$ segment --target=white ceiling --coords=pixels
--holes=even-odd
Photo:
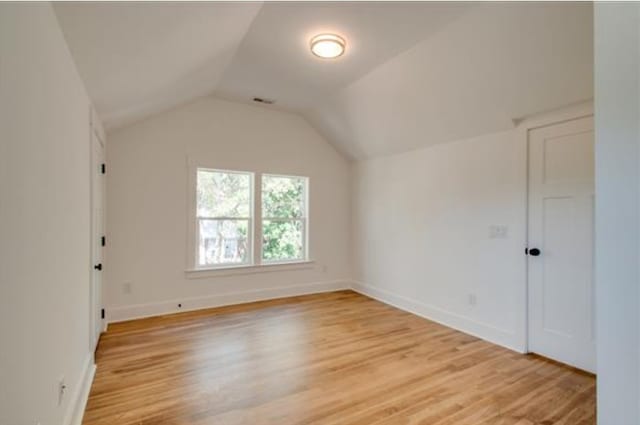
[[[118,127],[215,90],[237,51],[238,47],[262,5],[255,3],[215,3],[131,2],[65,2],[53,4],[58,18],[79,70],[97,110],[107,128]]]
[[[353,158],[376,156],[511,128],[515,119],[593,97],[593,39],[592,5],[588,3],[341,3],[166,3],[144,2],[140,3],[55,3],[57,15],[87,88],[107,128],[116,128],[206,94],[247,102],[256,96],[277,99],[274,107],[300,113],[343,153]],[[347,54],[335,60],[321,60],[310,53],[307,42],[314,34],[333,31],[347,38]]]

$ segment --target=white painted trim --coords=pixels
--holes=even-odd
[[[93,361],[93,356],[89,355],[86,359],[83,367],[81,376],[77,383],[73,389],[73,396],[67,410],[63,424],[68,425],[81,425],[96,370],[96,366]]]
[[[521,155],[524,159],[523,169],[526,174],[524,192],[525,218],[525,238],[523,250],[528,246],[529,240],[529,143],[529,132],[535,129],[564,122],[578,119],[594,115],[594,107],[593,100],[591,100],[571,106],[552,111],[534,115],[521,120],[518,124],[516,130],[516,141],[519,145]],[[523,255],[525,266],[524,285],[520,288],[517,305],[517,311],[521,312],[517,317],[517,326],[521,335],[519,344],[522,348],[524,352],[529,352],[529,303],[528,260],[527,256]]]
[[[293,296],[336,291],[350,288],[350,280],[344,280],[326,281],[287,286],[246,291],[217,295],[211,295],[151,303],[109,308],[107,310],[107,319],[112,323],[148,317],[231,305]],[[179,303],[183,307],[178,307]]]
[[[532,115],[519,120],[514,120],[517,124],[516,128],[529,130],[532,129],[542,127],[580,118],[594,115],[594,107],[593,100],[582,102],[554,110]]]
[[[491,325],[476,321],[462,315],[455,313],[402,296],[359,282],[353,281],[351,287],[354,291],[384,303],[408,312],[476,337],[518,352],[525,353],[524,349],[521,345],[517,334]]]
[[[89,105],[90,113],[89,156],[89,168],[90,200],[89,204],[90,226],[89,250],[90,256],[90,261],[88,265],[90,272],[90,297],[89,301],[90,309],[89,315],[90,337],[90,351],[94,353],[101,335],[94,335],[99,324],[95,319],[100,315],[98,314],[104,307],[104,300],[105,274],[102,274],[100,280],[99,297],[93,292],[96,288],[96,275],[94,269],[97,259],[97,253],[96,248],[100,249],[100,263],[106,264],[105,247],[101,246],[98,248],[98,242],[102,237],[106,236],[106,175],[100,175],[102,215],[102,228],[100,233],[96,235],[96,217],[94,201],[94,191],[96,184],[96,169],[102,164],[106,164],[106,141],[104,138],[104,131],[92,105]],[[96,140],[100,146],[102,153],[100,158],[96,158],[94,144]],[[106,324],[104,320],[101,320],[101,328],[105,328]],[[99,305],[95,304],[96,298],[99,298]]]
[[[299,270],[306,270],[315,268],[315,261],[311,260],[300,260],[302,261],[279,262],[245,265],[232,266],[212,268],[192,269],[185,271],[187,279],[196,279],[216,277],[253,274]]]

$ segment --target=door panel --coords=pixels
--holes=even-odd
[[[90,335],[91,349],[95,350],[104,325],[102,317],[102,278],[104,271],[104,264],[102,240],[102,236],[104,236],[104,174],[102,174],[102,165],[104,162],[104,145],[96,135],[92,133],[92,171],[91,180],[92,186],[92,213],[91,217],[92,227],[92,273],[90,293],[91,316],[90,321]],[[101,270],[96,269],[96,265],[101,265]]]
[[[551,197],[543,200],[543,250],[545,254],[542,284],[542,297],[541,302],[544,330],[569,337],[574,334],[576,327],[576,313],[564,308],[570,304],[579,283],[573,270],[574,266],[571,261],[575,229],[573,218],[576,214],[575,199],[570,197]],[[553,282],[567,282],[562,285],[554,285]]]
[[[585,140],[593,136],[592,131],[580,132],[573,134],[565,134],[560,136],[547,138],[544,142],[544,183],[581,182],[593,182],[594,176],[594,150],[593,143],[585,144]]]
[[[589,117],[533,130],[529,134],[529,248],[538,248],[542,253],[538,256],[529,256],[529,347],[531,351],[586,370],[595,371],[595,352],[593,282],[593,242],[594,180],[593,119]]]

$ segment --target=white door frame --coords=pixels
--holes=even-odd
[[[517,126],[517,140],[520,150],[520,156],[522,160],[525,186],[523,192],[524,196],[522,201],[524,205],[525,223],[524,233],[525,237],[522,248],[522,256],[524,263],[524,284],[519,294],[519,303],[520,309],[523,313],[518,316],[518,320],[517,327],[520,331],[521,338],[519,345],[522,353],[530,353],[529,340],[529,281],[528,258],[525,254],[525,250],[528,246],[529,238],[529,134],[532,130],[582,118],[589,117],[594,115],[594,109],[592,100],[569,107],[558,110],[540,114],[527,118],[519,122]]]
[[[89,167],[90,173],[89,177],[90,193],[90,254],[89,307],[89,335],[90,351],[93,353],[97,347],[99,336],[94,342],[94,333],[97,327],[95,321],[97,315],[96,308],[99,311],[104,308],[104,276],[102,280],[100,299],[101,306],[94,305],[95,300],[93,291],[94,287],[94,250],[97,245],[97,240],[103,236],[95,234],[94,192],[95,167],[101,166],[94,154],[94,138],[99,142],[103,150],[103,162],[106,162],[106,139],[104,131],[93,108],[90,105],[89,162]],[[105,213],[106,205],[104,201],[105,196],[106,184],[103,184],[102,194],[103,200],[102,204],[103,212],[103,226],[105,235],[106,231]],[[105,317],[102,321],[101,332],[106,330],[107,321]]]

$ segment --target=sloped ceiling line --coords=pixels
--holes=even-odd
[[[514,119],[589,99],[593,97],[593,11],[590,3],[485,3],[480,6],[467,3],[301,2],[243,3],[58,3],[54,6],[80,72],[107,128],[116,128],[208,94],[248,103],[255,95],[277,99],[276,108],[300,114],[346,157],[356,159],[380,156],[511,128]],[[310,36],[324,31],[339,33],[347,38],[347,54],[334,62],[314,58],[307,49]]]

